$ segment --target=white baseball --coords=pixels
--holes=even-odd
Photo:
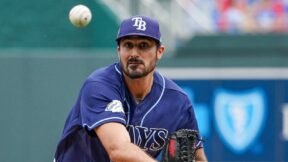
[[[92,18],[92,14],[90,10],[87,6],[80,4],[75,6],[70,10],[69,15],[69,19],[72,24],[77,27],[83,27],[87,26],[90,22]]]

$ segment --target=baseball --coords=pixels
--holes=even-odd
[[[80,4],[75,6],[70,10],[69,15],[69,19],[71,23],[75,26],[80,28],[83,27],[87,26],[90,22],[92,18],[92,14],[90,10],[87,6]]]

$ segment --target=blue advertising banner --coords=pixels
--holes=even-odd
[[[223,74],[213,78],[203,77],[199,79],[186,77],[176,77],[170,74],[169,75],[177,84],[183,88],[190,98],[193,104],[201,133],[205,141],[204,146],[207,157],[209,161],[288,161],[288,79],[283,77],[267,76],[262,78],[260,73],[253,76],[242,75],[242,79],[238,74],[237,78],[225,74],[225,78]]]

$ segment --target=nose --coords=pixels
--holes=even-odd
[[[137,47],[133,47],[135,48],[132,48],[130,52],[131,52],[130,55],[132,57],[138,57],[139,55],[139,51]]]

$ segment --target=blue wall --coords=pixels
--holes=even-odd
[[[177,80],[177,83],[182,86],[189,96],[194,104],[196,115],[199,121],[199,126],[205,141],[205,148],[208,158],[212,161],[288,161],[287,149],[288,147],[288,136],[283,134],[284,129],[288,129],[288,125],[283,125],[284,118],[288,119],[288,115],[284,116],[283,112],[285,108],[285,104],[288,104],[288,80],[283,80],[263,79],[259,80],[255,79],[237,80],[191,80]]]

